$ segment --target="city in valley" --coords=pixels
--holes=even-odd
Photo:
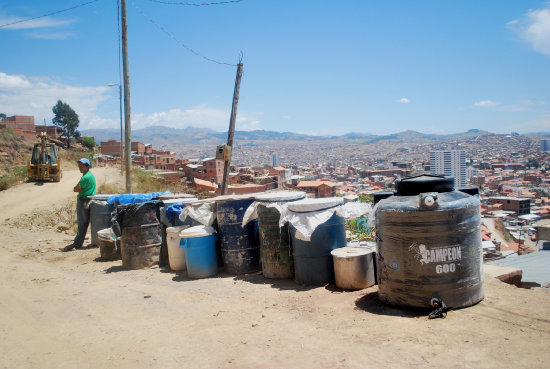
[[[438,136],[409,131],[387,136],[352,134],[335,137],[323,137],[261,131],[237,132],[232,152],[228,193],[244,194],[279,189],[298,189],[306,192],[308,197],[345,196],[351,198],[383,192],[394,191],[394,181],[402,178],[427,174],[454,176],[456,188],[476,187],[482,201],[481,214],[489,219],[483,227],[484,249],[487,259],[513,253],[521,254],[534,251],[544,247],[542,243],[536,243],[536,224],[550,217],[550,140],[543,135],[497,134],[476,130],[471,130],[461,134]],[[216,154],[217,148],[224,143],[225,133],[196,130],[192,131],[161,127],[153,127],[134,132],[137,138],[131,141],[132,167],[150,171],[167,182],[185,183],[199,190],[219,194],[223,178],[224,160]],[[99,165],[120,166],[120,140],[113,139],[117,133],[102,131],[94,131],[98,146],[94,157]],[[32,116],[12,116],[3,121],[1,126],[13,128],[20,134],[30,138],[43,131],[56,140],[61,133],[59,127],[36,125]],[[496,236],[492,219],[502,220],[507,232],[504,238]]]

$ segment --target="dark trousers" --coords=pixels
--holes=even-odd
[[[90,220],[90,209],[89,205],[91,200],[84,198],[78,198],[77,201],[76,213],[77,217],[77,223],[78,229],[76,237],[74,239],[73,243],[76,248],[79,248],[83,246],[84,240],[86,235]]]

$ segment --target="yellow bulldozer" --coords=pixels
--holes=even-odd
[[[61,161],[58,155],[57,149],[54,143],[48,141],[48,137],[44,131],[39,135],[40,140],[34,144],[31,159],[27,165],[28,181],[47,181],[52,180],[55,182],[60,182],[62,176]]]

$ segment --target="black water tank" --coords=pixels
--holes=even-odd
[[[391,305],[414,308],[429,308],[432,298],[442,299],[449,308],[457,308],[469,306],[481,301],[484,297],[480,219],[480,202],[478,197],[454,190],[454,181],[452,177],[422,175],[403,179],[396,182],[396,194],[379,202],[375,211],[375,222],[378,252],[377,257],[377,273],[379,288],[379,297],[382,301]]]

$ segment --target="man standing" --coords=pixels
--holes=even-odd
[[[63,248],[62,251],[66,252],[74,249],[78,249],[82,248],[89,223],[90,213],[89,208],[90,200],[86,197],[95,195],[96,185],[95,178],[90,171],[92,165],[88,159],[84,158],[78,160],[78,166],[82,176],[78,184],[74,187],[73,191],[78,193],[77,198],[77,209],[76,207],[78,229],[76,237],[74,239],[73,243]]]

